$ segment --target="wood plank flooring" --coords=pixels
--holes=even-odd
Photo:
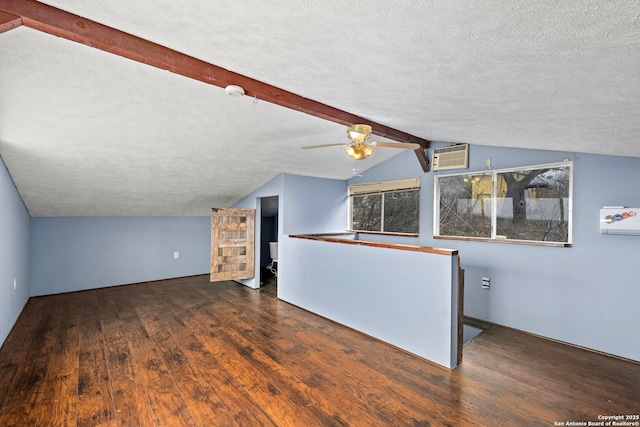
[[[452,372],[276,299],[274,284],[255,291],[233,282],[209,283],[207,275],[185,278],[42,297],[31,298],[0,352],[0,426],[306,426],[553,426],[572,421],[598,421],[598,415],[632,415],[640,413],[640,365],[558,344],[500,327],[492,327],[465,346],[463,363]]]

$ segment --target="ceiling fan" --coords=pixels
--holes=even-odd
[[[344,146],[346,154],[356,160],[361,160],[370,156],[374,151],[374,147],[402,148],[405,149],[418,149],[421,145],[414,143],[388,142],[367,142],[366,140],[371,136],[372,130],[371,126],[363,124],[351,124],[347,130],[347,135],[352,143],[342,143],[307,146],[301,147],[304,149],[311,149],[338,146]]]

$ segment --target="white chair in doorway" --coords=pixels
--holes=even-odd
[[[278,242],[269,242],[269,246],[270,252],[271,262],[267,267],[267,269],[277,277],[277,269],[275,265],[278,261]]]

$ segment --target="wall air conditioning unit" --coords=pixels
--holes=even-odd
[[[445,147],[435,148],[432,161],[432,168],[434,171],[443,170],[464,168],[468,168],[468,152],[469,144],[458,144]]]
[[[640,235],[640,208],[609,207],[605,207],[600,210],[600,232],[604,234]]]

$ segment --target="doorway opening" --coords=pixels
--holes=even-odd
[[[260,258],[260,277],[259,279],[260,287],[269,286],[277,287],[278,249],[278,213],[279,196],[264,197],[260,199],[261,207],[261,213]]]

